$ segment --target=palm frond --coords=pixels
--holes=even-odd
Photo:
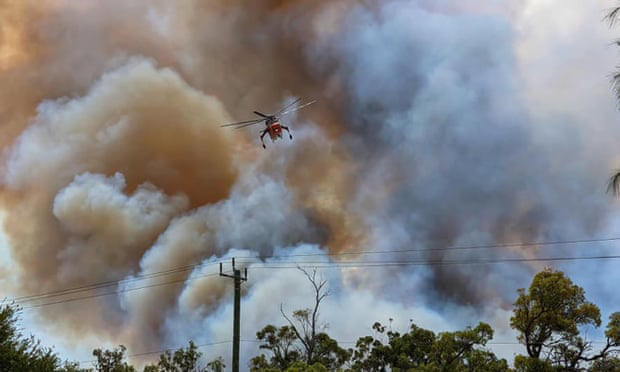
[[[615,94],[616,98],[616,105],[619,110],[620,108],[620,66],[616,66],[616,72],[612,74],[608,75],[610,80],[610,86],[613,93]]]
[[[610,10],[604,18],[609,24],[610,26],[614,26],[619,19],[620,17],[620,5],[619,7],[615,7]]]
[[[608,182],[607,188],[607,192],[612,192],[616,196],[620,196],[620,170],[616,170],[614,174],[610,178]],[[620,6],[617,6],[610,9],[604,19],[608,22],[610,27],[614,27],[620,19]],[[620,109],[620,67],[618,67],[616,71],[613,75],[611,80],[612,88],[615,94],[619,104]],[[616,44],[620,45],[620,40],[616,40]]]
[[[608,192],[613,192],[613,194],[617,196],[620,195],[620,170],[617,170],[616,173],[611,176],[608,182],[607,191]]]

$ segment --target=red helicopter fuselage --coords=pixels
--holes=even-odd
[[[282,127],[280,123],[276,121],[272,123],[266,123],[266,129],[268,132],[273,142],[279,138],[282,138]]]
[[[273,116],[267,118],[265,122],[266,128],[261,132],[260,136],[261,142],[265,149],[265,143],[264,145],[263,137],[268,133],[273,143],[280,138],[282,138],[283,133],[283,129],[289,132],[289,138],[292,139],[292,136],[288,127],[281,125],[277,117]]]

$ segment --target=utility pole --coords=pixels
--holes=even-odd
[[[239,356],[240,334],[240,289],[242,281],[247,281],[247,268],[244,269],[244,277],[241,276],[241,270],[235,268],[235,258],[232,258],[233,275],[225,274],[223,272],[222,264],[220,261],[220,276],[228,277],[234,279],[234,308],[233,331],[232,370],[234,372],[239,372]]]

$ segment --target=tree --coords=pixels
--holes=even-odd
[[[493,335],[493,331],[488,324],[481,323],[474,328],[467,328],[462,331],[441,333],[437,335],[433,332],[412,324],[409,331],[404,334],[390,330],[385,333],[386,327],[377,322],[372,327],[380,336],[376,338],[369,336],[360,338],[356,345],[356,349],[353,353],[351,370],[356,371],[480,371],[496,372],[509,371],[507,361],[497,358],[492,352],[479,348],[486,345]],[[382,343],[381,339],[384,333],[387,337],[387,344]]]
[[[620,371],[620,359],[613,357],[608,358],[604,358],[596,360],[593,364],[591,370],[599,372],[615,372]]]
[[[201,369],[198,365],[198,361],[202,353],[198,352],[198,348],[191,340],[186,350],[183,348],[176,350],[173,355],[170,351],[166,351],[160,355],[157,365],[150,365],[145,368],[145,372],[195,372],[204,371],[208,369]],[[216,369],[216,363],[211,366]]]
[[[335,371],[335,369],[329,369],[320,363],[316,363],[309,365],[303,362],[299,361],[294,363],[284,371],[287,372],[322,372]]]
[[[256,357],[251,362],[255,369],[264,369],[270,367],[275,367],[283,370],[296,361],[300,360],[301,355],[296,346],[297,337],[291,327],[285,326],[279,328],[272,325],[266,325],[261,331],[257,332],[257,339],[264,342],[258,348],[271,351],[272,357],[268,362],[264,355]]]
[[[314,307],[300,310],[293,311],[292,319],[287,316],[281,305],[280,309],[282,314],[287,321],[298,340],[302,343],[304,350],[304,358],[306,363],[310,365],[315,362],[315,355],[317,344],[317,329],[322,330],[326,328],[326,324],[318,324],[320,302],[330,294],[325,288],[326,280],[317,280],[316,275],[317,272],[315,268],[311,275],[304,269],[298,266],[299,270],[303,272],[313,287],[314,291]]]
[[[84,369],[80,367],[80,363],[76,362],[70,362],[66,361],[63,366],[63,367],[56,371],[57,372],[92,372],[92,369]]]
[[[520,355],[516,355],[514,362],[515,372],[558,372],[561,370],[557,367],[552,366],[551,362],[547,360],[543,360],[526,356]]]
[[[24,337],[17,329],[19,308],[11,304],[0,306],[0,371],[56,371],[60,366],[60,360],[56,354],[49,348],[42,347],[39,341],[32,337]]]
[[[316,347],[313,362],[309,366],[313,368],[322,368],[324,367],[332,371],[336,370],[346,363],[350,358],[351,352],[340,347],[336,340],[332,339],[328,334],[321,332],[316,335]]]
[[[612,314],[606,330],[607,343],[598,353],[592,353],[592,343],[584,339],[580,334],[580,328],[589,325],[596,327],[601,326],[600,311],[597,306],[586,300],[584,290],[575,284],[561,272],[546,269],[535,276],[527,292],[523,289],[518,290],[519,295],[514,305],[513,315],[511,319],[511,326],[519,332],[518,340],[524,344],[529,358],[521,357],[514,361],[519,371],[531,368],[546,370],[552,367],[557,367],[566,370],[576,370],[581,366],[615,353],[620,345],[620,313]]]
[[[446,332],[439,334],[434,343],[430,356],[431,364],[437,366],[441,371],[448,370],[453,371],[463,370],[496,371],[508,371],[508,366],[505,360],[500,360],[491,352],[487,350],[479,350],[476,346],[485,346],[493,337],[493,330],[490,325],[481,322],[474,328],[469,327],[462,331],[450,332]]]
[[[319,322],[319,310],[321,302],[329,295],[326,289],[327,281],[318,279],[316,269],[310,274],[305,270],[298,267],[312,285],[314,293],[314,307],[294,311],[290,317],[285,314],[282,304],[279,310],[290,325],[279,327],[268,325],[257,333],[257,339],[264,342],[258,347],[270,351],[272,355],[269,359],[263,354],[251,359],[251,367],[252,371],[287,370],[294,365],[298,368],[300,361],[308,368],[326,368],[333,370],[340,368],[350,357],[349,352],[339,346],[337,342],[322,331],[328,326]]]
[[[103,351],[100,349],[94,349],[93,354],[97,359],[95,369],[99,372],[136,372],[135,368],[131,366],[124,362],[126,347],[120,344],[119,348],[115,348],[114,350],[107,350]]]
[[[219,357],[209,362],[206,367],[206,371],[215,372],[222,372],[224,371],[226,366],[222,357]]]
[[[386,333],[388,343],[384,345],[380,339],[369,336],[361,337],[356,344],[357,349],[353,352],[352,359],[352,369],[356,371],[384,371],[389,367],[410,369],[422,365],[426,365],[429,361],[428,357],[431,352],[435,338],[435,334],[431,331],[420,328],[412,324],[409,332],[402,335],[400,333],[390,330]],[[385,326],[377,322],[371,327],[381,338],[386,330]]]

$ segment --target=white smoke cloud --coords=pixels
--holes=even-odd
[[[136,257],[123,257],[132,253],[131,247],[148,245],[168,224],[173,217],[187,208],[187,198],[182,195],[171,197],[165,195],[151,185],[142,185],[130,196],[124,194],[126,183],[124,177],[118,173],[108,179],[102,175],[94,175],[86,173],[76,177],[74,181],[58,193],[54,201],[53,212],[64,230],[71,238],[60,252],[58,257],[61,263],[59,270],[59,279],[63,282],[71,282],[77,280],[69,277],[78,273],[75,267],[89,267],[88,275],[79,279],[85,280],[93,275],[92,270],[102,270],[95,276],[102,277],[109,275],[116,276],[123,273],[125,263],[135,261]],[[109,272],[111,268],[117,268],[119,273]],[[116,246],[109,246],[112,240]]]

